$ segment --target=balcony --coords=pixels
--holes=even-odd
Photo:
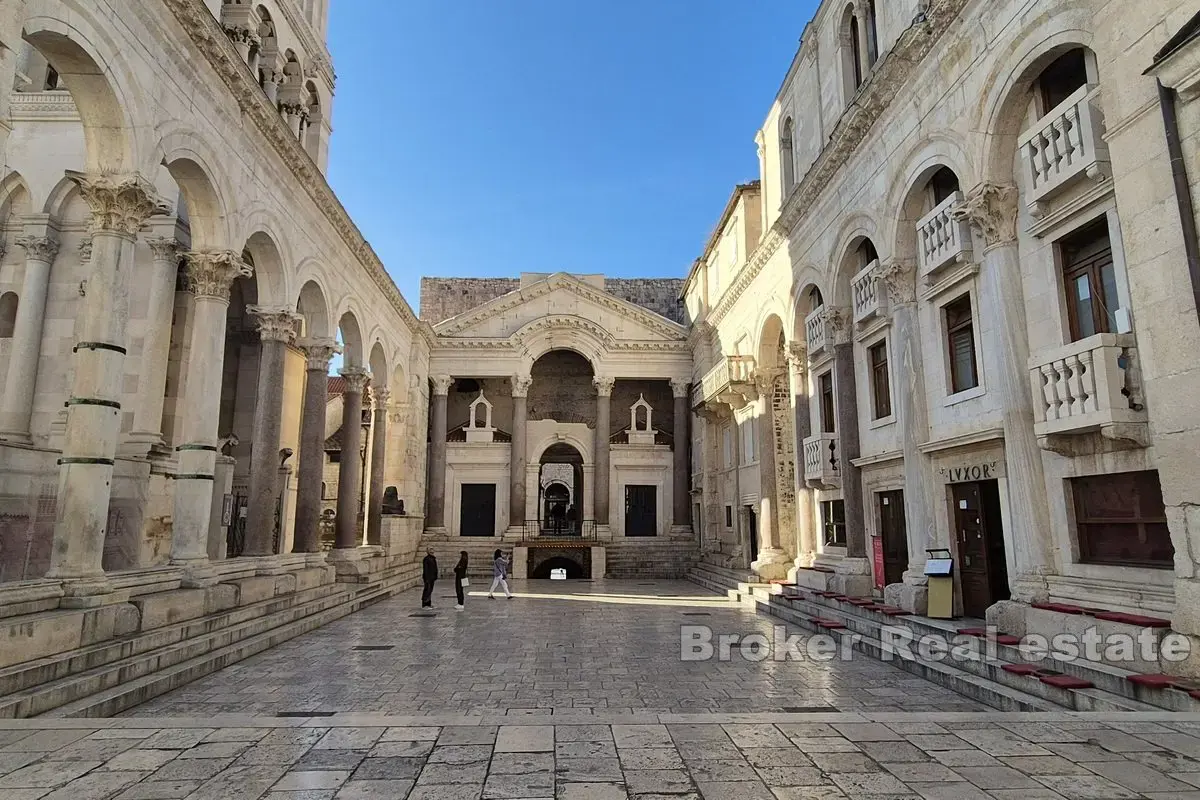
[[[739,409],[758,396],[754,383],[755,359],[751,356],[729,356],[722,359],[701,379],[698,392],[693,394],[697,405],[715,403],[728,405],[735,409]]]
[[[803,444],[804,478],[807,485],[813,488],[837,488],[840,484],[840,475],[837,450],[839,437],[834,433],[823,433],[804,439]]]
[[[1085,85],[1041,119],[1019,137],[1018,143],[1021,162],[1028,175],[1027,197],[1034,216],[1039,216],[1046,201],[1084,176],[1096,180],[1106,180],[1110,174],[1109,153],[1103,138],[1104,131],[1103,116],[1098,104],[1098,86]]]
[[[883,317],[887,315],[888,306],[886,291],[881,291],[877,275],[879,260],[872,262],[854,276],[852,281],[853,319],[856,324],[864,323],[875,317]]]
[[[963,203],[964,195],[956,191],[917,223],[917,233],[919,257],[919,277],[928,278],[948,264],[969,262],[972,254],[972,238],[968,221],[953,219],[953,212]]]
[[[816,360],[818,356],[824,353],[831,344],[829,332],[829,312],[827,307],[821,306],[807,316],[805,322],[807,349],[810,360]]]
[[[1060,452],[1077,449],[1075,443],[1064,441],[1064,437],[1072,437],[1095,432],[1125,448],[1145,446],[1147,439],[1147,414],[1141,405],[1133,366],[1137,352],[1132,334],[1100,334],[1030,357],[1030,369],[1034,403],[1035,431],[1043,448]]]

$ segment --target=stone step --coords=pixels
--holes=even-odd
[[[106,717],[113,716],[253,655],[271,648],[293,637],[316,629],[330,622],[390,597],[395,591],[380,585],[371,585],[346,592],[339,603],[254,635],[171,666],[65,704],[42,716],[54,718]]]

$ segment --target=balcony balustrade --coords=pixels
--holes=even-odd
[[[968,263],[972,255],[972,238],[968,221],[953,219],[953,212],[962,204],[964,197],[961,192],[956,191],[917,223],[917,233],[920,277],[927,279],[942,268],[954,263]]]
[[[838,450],[838,436],[834,433],[822,433],[806,438],[803,442],[804,477],[806,484],[814,488],[835,488],[840,486],[840,476]]]
[[[867,322],[875,317],[883,317],[887,315],[887,292],[881,290],[877,275],[880,261],[876,260],[870,263],[854,276],[852,280],[853,316],[855,324]]]
[[[1041,214],[1043,203],[1084,176],[1097,180],[1105,179],[1110,173],[1108,148],[1103,138],[1104,132],[1103,114],[1099,106],[1098,87],[1086,84],[1021,135],[1018,141],[1020,160],[1027,175],[1026,197],[1036,217]]]

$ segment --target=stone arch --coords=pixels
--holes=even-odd
[[[363,367],[367,364],[364,359],[364,342],[358,318],[354,311],[348,309],[339,317],[338,330],[339,337],[343,346],[343,362],[346,367]]]
[[[816,297],[819,296],[823,304],[825,292],[822,286],[822,275],[816,267],[809,265],[798,270],[793,282],[793,293],[790,300],[787,318],[792,323],[789,329],[789,343],[806,344],[805,319],[817,307]],[[818,295],[813,295],[814,289]]]
[[[602,366],[609,342],[609,335],[593,323],[580,317],[563,315],[535,320],[519,329],[511,338],[521,352],[524,368],[529,369],[541,357],[554,350],[570,350],[580,355],[590,363],[594,373],[601,374]]]
[[[862,214],[857,214],[849,217],[842,227],[842,231],[837,240],[838,244],[833,253],[833,259],[829,271],[830,292],[823,292],[825,303],[848,308],[852,303],[851,286],[854,275],[864,266],[859,263],[858,248],[865,242],[869,242],[878,255],[879,231],[873,219]]]
[[[370,351],[369,360],[369,366],[373,386],[380,388],[388,388],[390,377],[390,372],[382,343],[377,338]]]
[[[104,26],[93,19],[94,11],[90,4],[69,2],[69,15],[64,15],[63,4],[44,1],[29,3],[30,16],[23,22],[22,35],[52,66],[70,93],[81,119],[85,144],[85,171],[94,174],[129,174],[135,172],[139,163],[136,153],[139,128],[133,94],[114,78],[122,75],[125,85],[133,85],[131,74],[119,56],[120,50],[103,32]]]
[[[534,443],[530,463],[541,463],[541,459],[552,446],[559,444],[564,444],[568,445],[577,451],[585,464],[594,464],[594,447],[592,443],[583,441],[570,434],[556,433],[549,435]]]
[[[32,197],[26,182],[19,172],[11,171],[0,182],[0,225],[7,224],[12,216],[21,216],[32,212]]]
[[[50,190],[42,206],[42,212],[61,222],[66,218],[66,212],[68,208],[78,197],[79,192],[78,185],[72,180],[64,176]]]
[[[257,293],[257,303],[264,305],[282,305],[288,297],[285,266],[286,261],[278,244],[280,239],[263,229],[259,228],[245,238],[242,250],[249,255],[253,265],[254,273],[252,277]]]
[[[758,369],[780,369],[786,366],[781,350],[786,344],[786,337],[782,319],[778,313],[771,311],[760,324],[755,355]]]
[[[893,256],[914,260],[917,256],[917,223],[928,211],[925,194],[930,182],[942,169],[954,174],[960,191],[965,194],[974,184],[975,177],[970,171],[970,163],[965,150],[955,137],[938,135],[912,149],[900,173],[905,179],[894,184],[888,198],[887,207],[895,209],[894,230],[891,239]]]
[[[1055,14],[1035,16],[1037,23],[1023,30],[1002,49],[998,49],[996,66],[983,84],[990,89],[980,98],[973,129],[989,132],[980,138],[973,163],[983,164],[982,181],[1001,184],[1012,184],[1018,137],[1026,120],[1032,86],[1046,66],[1068,50],[1081,47],[1093,52],[1094,38],[1091,32],[1095,10],[1094,5],[1086,0],[1074,0],[1055,10]]]
[[[219,167],[223,162],[206,141],[194,132],[172,122],[160,127],[161,138],[157,148],[156,163],[148,165],[148,169],[161,165],[167,170],[182,194],[185,202],[193,249],[228,249],[233,241],[228,228],[229,210],[228,199],[236,196],[227,174]]]
[[[302,287],[297,299],[296,308],[303,321],[303,335],[310,338],[328,338],[331,334],[331,325],[329,311],[325,293],[318,282],[310,278]]]

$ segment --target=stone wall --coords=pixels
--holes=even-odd
[[[452,278],[422,277],[421,282],[419,316],[433,325],[462,314],[502,295],[518,290],[521,286],[521,280],[516,278]],[[656,279],[629,279],[605,278],[604,283],[605,292],[642,307],[673,321],[683,323],[684,307],[678,300],[682,289],[683,279],[670,278]]]
[[[682,324],[684,320],[684,306],[679,300],[684,280],[675,278],[660,278],[656,279],[642,278],[633,279],[605,278],[605,289],[608,293],[647,309],[669,319]]]

